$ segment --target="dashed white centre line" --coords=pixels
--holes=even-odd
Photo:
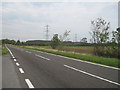
[[[25,79],[26,82],[29,88],[34,88],[34,87],[29,79]]]
[[[113,84],[118,85],[120,86],[120,84],[116,82],[112,81],[109,80],[96,75],[83,71],[70,66],[66,65],[63,65],[66,67],[73,70],[80,72],[85,74],[99,79]]]
[[[16,59],[13,60],[16,62]]]
[[[26,51],[27,53],[31,53],[32,52]]]
[[[20,66],[20,64],[18,63],[15,64],[18,66]]]
[[[37,56],[44,59],[49,60],[50,60],[50,59],[39,55],[35,54]]]
[[[24,72],[22,68],[19,68],[19,70],[21,73],[25,73]]]

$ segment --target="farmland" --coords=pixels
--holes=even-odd
[[[65,47],[60,48],[62,47],[58,47],[55,49],[61,51],[70,52],[77,53],[85,55],[94,55],[93,50],[94,52],[94,47],[90,46],[63,46]],[[33,46],[35,47],[48,49],[52,49],[51,48],[50,46]]]

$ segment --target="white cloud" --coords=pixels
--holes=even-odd
[[[113,30],[114,29],[117,27],[117,18],[115,12],[118,10],[115,10],[117,6],[117,3],[3,3],[3,29],[4,31],[3,36],[15,39],[18,39],[18,36],[21,40],[34,39],[44,39],[45,37],[44,38],[45,32],[44,34],[45,29],[44,25],[48,24],[50,25],[50,29],[51,37],[53,33],[57,33],[62,34],[66,29],[70,29],[71,30],[71,34],[70,36],[72,41],[74,38],[74,34],[77,33],[78,35],[78,39],[82,38],[83,37],[90,37],[88,32],[90,31],[90,21],[98,17],[102,17],[105,19],[106,19],[111,22]],[[112,12],[108,9],[111,7],[112,8]]]

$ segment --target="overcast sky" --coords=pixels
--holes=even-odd
[[[51,39],[53,35],[53,34],[57,33],[60,35],[64,33],[66,29],[67,30],[70,30],[70,40],[74,41],[75,39],[75,34],[77,34],[77,39],[79,42],[81,38],[86,37],[87,37],[89,41],[90,37],[89,31],[91,31],[91,20],[93,20],[99,17],[100,17],[111,23],[111,31],[116,29],[118,26],[118,3],[116,2],[72,2],[65,2],[61,3],[49,2],[25,2],[3,2],[2,5],[2,21],[3,33],[2,31],[3,38],[15,39],[15,40],[19,39],[23,41],[30,40],[36,40],[42,39],[42,40],[46,39],[45,34],[45,27],[48,23],[49,27],[50,25],[49,30],[49,39]]]

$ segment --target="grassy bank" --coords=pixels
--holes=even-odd
[[[1,45],[0,48],[0,55],[3,54],[7,54],[8,52],[8,51],[5,45]]]
[[[68,57],[77,59],[87,61],[101,64],[110,66],[120,68],[120,60],[119,60],[115,58],[108,58],[95,56],[87,55],[82,55],[77,53],[67,52],[61,51],[50,49],[43,48],[39,47],[34,47],[36,46],[32,47],[34,46],[18,46],[20,47],[28,49],[31,49],[45,52],[54,54],[59,55],[65,56]]]

